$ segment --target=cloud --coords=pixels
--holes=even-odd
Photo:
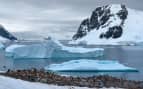
[[[135,0],[41,0],[0,0],[0,24],[4,25],[5,28],[11,32],[23,33],[23,32],[27,33],[28,32],[32,32],[29,34],[32,34],[33,32],[37,35],[44,37],[51,35],[57,38],[58,39],[71,39],[71,38],[74,33],[78,28],[79,25],[82,20],[90,16],[93,10],[98,6],[114,3],[123,3],[127,5],[131,8],[133,8],[143,10],[143,6],[142,5],[143,1],[142,0],[138,0],[138,2]],[[29,38],[34,35],[34,33],[33,35],[29,35]]]

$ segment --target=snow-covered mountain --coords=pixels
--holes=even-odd
[[[3,40],[9,39],[10,40],[17,40],[17,38],[10,33],[1,25],[0,26],[0,41]]]
[[[72,43],[79,43],[83,42],[87,44],[114,44],[123,43],[128,42],[126,43],[135,42],[142,42],[143,40],[143,34],[142,36],[143,28],[143,12],[141,11],[136,10],[128,8],[124,5],[112,4],[114,5],[108,5],[100,7],[97,7],[92,13],[91,17],[84,19],[81,23],[79,27],[77,32],[76,33],[73,37],[73,39]]]

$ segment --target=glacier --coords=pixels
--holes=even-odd
[[[73,60],[61,63],[62,64],[52,64],[45,67],[46,70],[48,70],[60,72],[137,72],[137,69],[129,67],[126,66],[122,64],[117,61],[109,60],[93,60],[85,59],[82,59],[78,60]]]
[[[85,58],[92,57],[98,57],[103,55],[104,49],[102,48],[91,48],[75,47],[69,47],[62,44],[59,41],[55,40],[46,40],[46,41],[41,43],[35,44],[24,45],[18,44],[13,44],[9,46],[5,49],[6,55],[7,57],[20,58],[71,58],[71,57],[75,58],[79,57],[77,58],[87,57]]]

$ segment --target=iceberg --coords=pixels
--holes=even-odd
[[[5,51],[6,51],[6,56],[16,58],[45,58],[49,56],[47,50],[48,52],[48,48],[46,48],[44,44],[39,44],[25,45],[21,45],[16,44],[12,45],[8,47],[7,47]]]
[[[65,46],[58,41],[56,40],[53,41],[62,48],[61,49],[61,50],[66,51],[73,53],[84,53],[91,52],[97,50],[104,51],[104,49],[102,48],[90,48],[76,47],[71,47]]]
[[[52,54],[52,57],[55,58],[93,58],[103,56],[104,55],[103,51],[104,53],[104,49],[102,48],[91,48],[77,47],[69,47],[62,44],[58,41],[56,40],[54,40],[54,43],[58,45],[60,48],[59,49],[55,49]]]
[[[80,60],[73,60],[66,62],[64,62],[60,64],[52,64],[48,66],[45,67],[46,70],[54,71],[59,72],[137,72],[137,69],[129,67],[126,66],[122,64],[117,61],[109,60],[92,60],[82,59]]]
[[[25,45],[21,45],[13,44],[15,45],[10,45],[10,46],[6,48],[6,52],[12,52],[16,49],[24,46]]]
[[[73,58],[78,58],[76,57],[80,58],[87,57],[85,58],[94,57],[98,57],[103,55],[104,49],[102,48],[91,48],[75,47],[69,47],[62,44],[58,41],[54,40],[46,40],[46,42],[39,43],[35,44],[23,45],[17,44],[13,44],[9,46],[5,49],[6,53],[6,56],[10,57],[10,56],[14,58],[65,58],[69,57],[68,58],[72,57]]]

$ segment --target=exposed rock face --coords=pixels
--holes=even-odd
[[[5,29],[4,27],[0,25],[0,36],[1,36],[7,39],[12,40],[17,40],[17,38],[15,37],[10,33],[6,30]]]
[[[86,19],[82,21],[79,27],[77,32],[73,37],[74,40],[76,40],[83,37],[87,35],[87,33],[91,31],[92,30],[101,30],[105,28],[106,28],[106,31],[102,32],[99,36],[100,39],[104,39],[104,38],[108,39],[111,38],[115,39],[121,37],[124,29],[123,28],[124,23],[128,16],[128,11],[125,5],[120,5],[120,11],[118,7],[117,11],[114,11],[117,9],[115,8],[111,5],[107,5],[105,6],[96,8],[92,13],[91,17]],[[113,24],[116,23],[115,20],[117,21],[118,19],[119,24]]]

